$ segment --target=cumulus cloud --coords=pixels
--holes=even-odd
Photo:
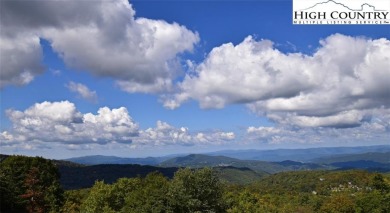
[[[248,127],[244,137],[246,143],[284,144],[322,144],[339,146],[339,144],[357,144],[355,143],[364,144],[374,144],[386,142],[390,140],[390,116],[383,116],[389,114],[390,110],[383,109],[379,112],[374,113],[370,122],[364,122],[359,126],[352,128],[332,128],[316,127],[305,125],[305,127],[296,128],[288,124],[282,124],[272,127]]]
[[[12,128],[6,130],[0,133],[0,146],[4,148],[25,150],[36,149],[49,149],[55,147],[62,147],[68,149],[92,149],[105,147],[112,149],[172,146],[197,146],[245,144],[318,144],[337,145],[341,143],[346,144],[355,144],[358,140],[359,144],[382,143],[390,140],[390,110],[383,108],[373,111],[369,120],[353,128],[325,128],[337,124],[343,123],[347,126],[355,122],[355,119],[360,120],[361,112],[356,111],[342,115],[346,118],[339,122],[336,116],[320,117],[310,120],[298,116],[285,118],[286,123],[280,122],[276,126],[264,127],[249,127],[243,132],[229,132],[216,130],[204,131],[192,131],[186,127],[175,127],[163,121],[157,121],[155,127],[140,129],[138,123],[133,120],[126,108],[122,107],[115,109],[104,107],[100,108],[96,113],[81,113],[74,104],[68,101],[48,102],[37,103],[24,110],[7,109],[6,114],[12,124]],[[302,122],[302,125],[290,125],[294,123]],[[298,118],[302,120],[296,121],[289,121]]]
[[[222,144],[235,139],[235,134],[232,132],[212,131],[206,132],[191,132],[187,127],[174,127],[163,121],[158,121],[155,128],[150,128],[143,130],[139,129],[139,125],[132,118],[129,114],[126,108],[122,107],[115,109],[111,109],[107,107],[103,107],[98,110],[97,114],[87,113],[83,114],[77,110],[74,104],[68,101],[63,101],[59,102],[47,102],[37,103],[23,111],[11,109],[6,110],[6,114],[12,124],[12,129],[1,132],[0,137],[2,147],[17,147],[21,148],[26,147],[42,146],[56,143],[63,144],[70,149],[86,149],[100,145],[108,145],[112,144],[132,146],[146,146],[179,145],[190,146],[204,144]]]
[[[255,41],[250,35],[241,43],[235,46],[231,43],[223,44],[222,46],[214,48],[203,62],[196,67],[195,72],[188,75],[180,85],[181,92],[174,97],[178,104],[190,98],[198,100],[202,108],[223,108],[226,104],[237,103],[246,103],[269,98],[294,96],[303,89],[312,87],[308,75],[301,75],[301,68],[298,67],[301,57],[299,54],[291,55],[285,55],[272,47],[272,42],[268,40]]]
[[[153,84],[145,84],[134,81],[128,81],[118,80],[116,84],[124,91],[128,92],[129,93],[134,93],[136,92],[158,94],[158,93],[169,92],[173,89],[173,84],[172,79],[164,78],[157,78]]]
[[[303,133],[303,132],[307,133],[301,129],[299,131],[286,128],[278,127],[254,127],[252,126],[247,128],[246,133],[246,143],[251,143],[256,142],[272,144],[289,143],[308,143],[313,142],[312,138],[309,139],[306,133],[305,137],[307,138],[302,138],[304,134]]]
[[[260,115],[265,115],[279,123],[290,123],[301,127],[308,126],[316,127],[321,126],[340,127],[359,126],[377,109],[390,107],[390,81],[388,77],[390,73],[390,41],[386,39],[372,39],[334,34],[320,41],[321,45],[313,55],[294,53],[285,54],[274,48],[272,42],[268,40],[256,41],[250,36],[238,45],[227,43],[213,49],[202,63],[196,66],[194,71],[187,75],[179,85],[179,91],[165,100],[164,105],[169,108],[176,108],[189,99],[197,100],[202,108],[221,108],[228,104],[245,103],[254,112]]]
[[[97,102],[98,98],[96,92],[97,91],[91,91],[88,87],[83,84],[79,83],[76,83],[72,81],[65,85],[71,91],[76,93],[82,97],[84,99],[93,102]]]
[[[298,115],[295,113],[272,113],[268,115],[268,117],[280,124],[289,125],[294,125],[302,127],[326,127],[343,128],[347,128],[359,126],[364,122],[369,122],[373,110],[367,111],[349,110],[351,111],[346,111],[338,113],[334,115],[326,116],[306,116]]]
[[[172,126],[165,122],[157,121],[155,128],[149,128],[145,130],[140,131],[140,137],[134,140],[136,144],[153,145],[151,144],[160,145],[184,145],[191,146],[189,145],[211,144],[215,145],[222,144],[235,139],[235,134],[232,132],[223,132],[219,131],[205,132],[198,132],[196,133],[190,132],[188,128],[184,127],[177,128]]]
[[[18,142],[57,142],[73,144],[94,143],[104,144],[112,142],[127,143],[131,143],[132,137],[138,135],[138,124],[134,122],[124,107],[112,110],[106,107],[100,108],[96,114],[89,113],[83,114],[78,111],[73,103],[66,101],[60,102],[44,102],[35,104],[24,111],[20,111],[12,109],[9,109],[5,112],[12,123],[13,127],[10,131],[2,133],[2,137],[5,143]]]
[[[15,38],[2,37],[0,33],[0,78],[0,89],[8,85],[23,85],[27,84],[33,80],[34,76],[38,75],[44,71],[44,67],[41,63],[43,58],[42,55],[42,49],[41,49],[39,37],[32,35],[19,35]]]
[[[85,70],[97,76],[108,77],[118,80],[120,87],[129,92],[136,92],[155,93],[170,90],[172,82],[181,72],[180,64],[177,54],[187,51],[191,51],[194,45],[199,39],[199,35],[176,23],[168,23],[162,20],[153,20],[145,18],[134,18],[135,12],[127,0],[101,1],[23,1],[18,0],[14,1],[1,1],[1,26],[3,30],[0,34],[3,43],[7,44],[14,53],[14,57],[23,56],[30,59],[31,63],[22,63],[17,66],[2,60],[9,69],[10,77],[6,78],[8,84],[14,83],[13,77],[17,76],[28,71],[25,67],[35,71],[29,71],[32,79],[35,74],[42,71],[35,66],[41,64],[42,53],[36,51],[40,50],[40,44],[36,42],[33,50],[25,49],[16,51],[17,44],[22,44],[18,38],[22,35],[28,35],[25,39],[40,38],[48,40],[53,48],[60,56],[67,66],[80,70]],[[8,52],[2,48],[2,55]],[[11,43],[7,38],[11,38],[15,41]]]

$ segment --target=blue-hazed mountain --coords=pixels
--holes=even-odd
[[[373,171],[382,172],[386,172],[390,171],[390,152],[367,152],[369,153],[351,154],[335,155],[314,159],[313,161],[320,164],[325,164],[344,169],[348,168],[351,169],[363,169]]]
[[[223,156],[230,157],[243,160],[250,160],[273,161],[284,161],[288,160],[302,162],[311,162],[315,159],[323,157],[330,157],[335,155],[350,154],[358,154],[371,152],[382,153],[386,152],[390,152],[390,145],[380,145],[378,146],[370,146],[348,147],[323,147],[319,148],[297,149],[287,149],[265,150],[233,150],[219,151],[206,154],[208,155],[219,156]]]
[[[366,152],[368,153],[350,154],[335,155],[324,157],[318,158],[313,160],[313,162],[317,163],[328,164],[344,162],[361,161],[367,161],[374,162],[382,164],[390,164],[390,152],[382,152],[384,153],[378,152]]]
[[[193,168],[210,167],[214,167],[229,166],[239,168],[248,168],[262,175],[267,174],[276,173],[284,171],[304,170],[331,169],[326,165],[322,165],[311,163],[303,163],[290,161],[278,162],[269,162],[254,160],[242,160],[234,158],[223,156],[212,156],[200,154],[190,154],[190,155],[173,158],[163,162],[158,166],[167,167],[189,167]]]
[[[283,161],[308,162],[316,163],[315,160],[322,157],[333,157],[334,155],[353,154],[358,154],[372,152],[381,153],[390,152],[390,145],[383,145],[381,146],[372,146],[350,147],[327,147],[319,148],[297,149],[287,149],[265,150],[229,150],[206,153],[202,153],[211,156],[223,156],[243,160],[254,160],[278,162]],[[87,165],[108,164],[129,164],[152,165],[157,165],[167,160],[176,157],[185,156],[189,154],[175,154],[177,155],[172,155],[157,157],[135,158],[130,158],[110,156],[97,155],[80,157],[65,159],[64,160]]]
[[[372,146],[350,147],[327,147],[319,148],[297,149],[287,149],[265,150],[230,150],[207,153],[203,155],[214,156],[221,156],[233,158],[241,160],[246,160],[267,161],[276,162],[289,161],[310,163],[308,162],[328,164],[327,162],[318,162],[318,158],[332,158],[343,155],[360,154],[372,152],[373,153],[381,153],[390,152],[390,145],[383,145],[381,146]],[[152,165],[158,165],[167,160],[177,157],[183,157],[189,154],[178,154],[176,155],[172,155],[157,157],[135,158],[130,158],[96,155],[65,159],[65,160],[86,165],[109,164],[129,164]],[[357,157],[357,160],[368,160],[370,159],[361,158]],[[333,162],[339,162],[338,160]]]
[[[81,164],[88,165],[109,164],[130,164],[149,165],[156,165],[160,163],[169,158],[171,157],[169,156],[161,157],[157,157],[135,158],[127,158],[112,156],[95,155],[91,156],[87,156],[64,159],[65,161],[69,161]]]

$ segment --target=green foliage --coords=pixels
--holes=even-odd
[[[379,191],[383,194],[389,193],[390,192],[390,188],[388,183],[386,183],[384,177],[380,174],[375,174],[375,175],[372,179],[371,186],[375,189]]]
[[[1,161],[0,166],[0,180],[1,208],[1,212],[59,212],[62,205],[63,197],[63,191],[60,185],[59,180],[60,176],[57,168],[51,161],[38,157],[10,156]]]
[[[1,212],[5,212],[13,210],[17,210],[21,211],[23,208],[17,198],[18,198],[17,191],[13,190],[13,189],[17,188],[13,185],[15,185],[12,180],[12,177],[1,170],[0,175],[0,188]]]
[[[121,178],[117,180],[118,181],[113,184],[112,185],[112,199],[111,208],[117,211],[121,210],[125,204],[127,197],[131,196],[131,194],[138,190],[141,187],[142,179],[138,177],[139,178]]]
[[[307,213],[317,212],[324,213],[342,212],[371,213],[381,213],[390,212],[390,176],[362,171],[303,171],[279,173],[262,178],[252,174],[252,170],[241,168],[237,170],[231,167],[195,169],[181,169],[176,172],[171,180],[162,174],[155,172],[131,178],[120,178],[113,182],[96,181],[91,189],[65,191],[64,195],[59,183],[59,174],[55,165],[50,161],[40,158],[34,158],[15,156],[5,158],[0,165],[0,182],[1,212],[53,212],[74,213],[78,212],[87,213],[91,212],[114,213],[133,213],[154,212],[158,213],[224,212],[236,213],[241,212],[288,213],[292,212]],[[225,178],[243,178],[241,185],[234,185],[228,182],[220,182]],[[245,184],[247,180],[253,181],[252,178],[259,181],[249,184]],[[232,177],[237,173],[239,177]]]
[[[373,190],[366,193],[359,193],[356,197],[356,207],[357,205],[356,211],[360,213],[369,213],[390,212],[390,185],[386,181],[385,177],[380,174],[375,174],[372,178],[370,185]]]
[[[166,195],[168,188],[168,181],[162,174],[156,173],[152,173],[143,178],[122,178],[112,184],[106,184],[102,181],[97,181],[90,191],[87,197],[81,206],[80,210],[85,213],[92,212],[166,212],[168,206],[167,205]]]
[[[92,187],[88,196],[81,206],[81,212],[89,213],[102,212],[108,212],[112,211],[110,205],[112,202],[112,195],[111,190],[112,186],[106,184],[102,181],[96,181],[94,186]]]
[[[243,185],[247,184],[252,183],[264,177],[264,175],[258,173],[248,168],[237,168],[228,166],[226,167],[214,167],[213,169],[216,173],[222,182],[225,182],[231,184],[238,184]]]
[[[363,171],[349,170],[351,171],[307,171],[285,172],[272,175],[265,178],[251,185],[256,191],[266,193],[279,194],[292,193],[296,194],[301,193],[310,193],[314,192],[319,195],[330,195],[334,191],[346,191],[355,192],[359,190],[367,190],[371,183],[373,174]]]
[[[251,212],[255,213],[262,212],[261,206],[262,206],[261,202],[261,198],[258,194],[249,192],[248,190],[245,190],[237,194],[229,194],[228,196],[231,201],[230,205],[232,206],[231,208],[227,210],[227,212],[232,213]]]
[[[384,209],[382,205],[384,202],[384,198],[381,193],[375,190],[375,191],[368,193],[361,193],[357,195],[356,202],[356,212],[363,213],[374,213],[387,212],[382,210],[384,210]]]
[[[136,213],[151,212],[165,212],[169,211],[169,207],[167,204],[167,195],[169,184],[168,186],[168,181],[162,174],[158,173],[152,173],[148,175],[143,179],[141,179],[135,190],[134,190],[126,196],[124,206],[122,209],[122,212],[132,212]]]
[[[65,191],[64,196],[64,203],[62,207],[61,212],[66,213],[75,213],[80,212],[81,208],[81,205],[89,194],[89,189],[82,189],[78,190],[71,190]]]
[[[97,181],[90,191],[88,195],[81,205],[80,212],[131,212],[137,213],[148,212],[225,212],[225,207],[223,197],[223,188],[216,174],[210,169],[202,169],[198,170],[182,169],[177,172],[171,182],[160,173],[152,173],[143,178],[123,178],[112,184],[106,184],[101,181]],[[75,201],[65,203],[77,212],[77,206]]]
[[[103,165],[83,166],[77,165],[67,165],[63,163],[59,166],[61,173],[61,182],[64,188],[69,190],[74,189],[89,188],[93,186],[96,180],[102,180],[106,183],[112,184],[120,178],[135,178],[139,176],[144,177],[150,173],[156,171],[161,172],[165,176],[169,178],[173,177],[174,173],[179,169],[177,168],[163,168],[151,166],[134,165],[130,164],[124,165],[107,164]]]
[[[280,173],[263,179],[254,184],[240,185],[230,185],[222,184],[215,170],[209,168],[193,170],[187,168],[178,170],[170,181],[160,173],[152,173],[143,178],[122,178],[110,185],[98,180],[86,196],[79,191],[74,191],[67,193],[63,212],[103,212],[107,213],[116,212],[130,213],[157,212],[184,212],[222,212],[237,213],[241,212],[268,213],[288,213],[292,212],[303,213],[312,213],[316,212],[325,213],[342,212],[347,213],[352,212],[363,213],[390,212],[390,204],[389,183],[387,177],[362,171],[308,171]],[[75,196],[82,201],[72,200],[70,196]]]
[[[261,198],[257,198],[262,202],[255,204],[261,206],[255,211],[266,212],[322,212],[326,213],[337,212],[390,212],[390,195],[388,190],[389,184],[387,179],[379,174],[374,174],[362,171],[309,171],[304,172],[289,172],[276,174],[259,181],[246,187],[251,193]],[[232,206],[230,210],[233,210],[239,206],[237,201]]]
[[[182,169],[175,173],[175,175],[170,185],[168,195],[169,199],[169,203],[172,208],[173,212],[223,212],[225,208],[224,202],[222,198],[223,193],[223,189],[219,179],[212,169],[208,168],[197,170],[192,170],[188,169]]]
[[[351,213],[355,212],[354,209],[355,205],[353,200],[350,195],[346,194],[336,194],[327,198],[321,208],[321,212],[328,213]]]

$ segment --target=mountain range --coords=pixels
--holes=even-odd
[[[118,178],[127,177],[143,177],[152,172],[159,172],[168,178],[172,178],[175,172],[182,167],[198,168],[207,167],[212,167],[223,181],[238,184],[245,184],[256,181],[274,174],[288,171],[339,170],[359,169],[378,172],[390,172],[390,146],[368,146],[366,147],[348,147],[326,148],[300,149],[260,150],[232,150],[216,152],[204,154],[187,154],[158,157],[138,158],[124,158],[112,156],[88,156],[77,158],[72,158],[65,160],[51,160],[58,166],[61,176],[61,183],[64,189],[72,189],[87,188],[92,186],[96,180],[103,180],[107,183],[114,183]],[[9,156],[0,154],[0,162]]]
[[[266,161],[277,162],[289,160],[290,161],[295,161],[308,163],[312,162],[317,164],[319,158],[323,158],[337,156],[354,154],[373,153],[383,153],[390,152],[390,145],[381,145],[377,146],[344,147],[327,147],[319,148],[297,149],[286,149],[264,150],[227,150],[207,153],[203,153],[204,155],[213,156],[221,156],[239,159],[242,160],[249,160]],[[186,156],[193,153],[186,154],[181,154],[156,157],[136,158],[132,158],[98,155],[64,159],[64,160],[87,165],[108,164],[129,164],[152,165],[158,165],[169,159]]]
[[[239,184],[245,184],[259,180],[270,175],[288,171],[312,171],[361,169],[370,171],[381,172],[390,172],[390,152],[368,152],[366,153],[333,155],[330,153],[320,158],[315,158],[308,162],[302,162],[290,160],[285,160],[276,162],[253,160],[245,160],[223,156],[216,156],[201,154],[191,154],[182,156],[172,157],[168,159],[160,158],[151,161],[154,165],[122,164],[110,164],[86,165],[71,163],[68,161],[56,161],[61,173],[61,182],[65,189],[69,189],[86,188],[92,186],[95,180],[103,180],[107,183],[111,183],[121,177],[131,177],[144,176],[151,172],[156,171],[171,179],[173,175],[179,168],[186,167],[194,168],[212,167],[223,181]],[[112,157],[104,157],[99,160],[99,156],[93,156],[95,160],[110,162],[129,162],[129,159],[123,159]],[[319,150],[312,151],[307,153],[318,153]],[[354,152],[364,150],[362,149],[353,149]],[[338,153],[347,151],[339,149]],[[327,148],[323,153],[330,151]],[[146,162],[138,159],[137,162]],[[366,150],[370,150],[375,149],[371,147]],[[382,147],[382,151],[386,149]]]

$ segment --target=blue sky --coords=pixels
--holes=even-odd
[[[96,154],[132,157],[161,155],[185,152],[203,152],[227,149],[262,149],[389,144],[390,126],[389,80],[390,31],[388,25],[291,25],[292,1],[137,1],[69,1],[60,3],[27,1],[1,1],[1,116],[1,153],[36,155],[53,158],[63,158]]]

